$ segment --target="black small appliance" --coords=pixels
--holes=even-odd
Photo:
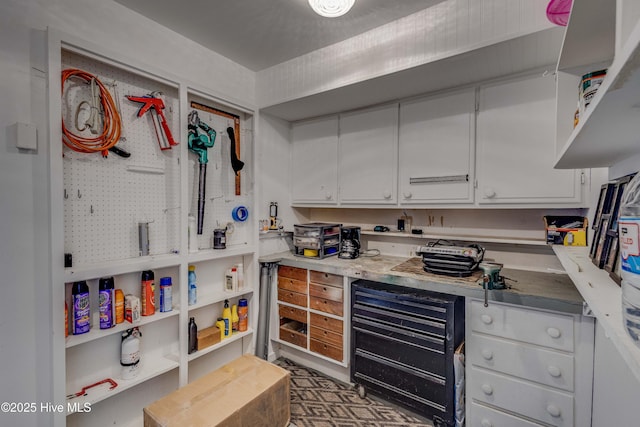
[[[337,257],[344,259],[355,259],[359,257],[361,245],[360,246],[360,241],[361,227],[341,227],[341,236],[340,251]]]

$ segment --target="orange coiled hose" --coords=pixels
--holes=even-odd
[[[100,96],[102,108],[104,113],[102,133],[94,137],[86,137],[75,134],[67,129],[63,117],[62,122],[63,143],[69,148],[75,151],[85,153],[90,153],[101,152],[104,157],[107,157],[108,150],[117,144],[120,138],[122,126],[121,119],[111,94],[97,77],[87,72],[77,69],[67,69],[62,71],[62,94],[64,94],[64,87],[65,83],[69,78],[76,77],[81,79],[89,83],[94,79],[100,90]]]

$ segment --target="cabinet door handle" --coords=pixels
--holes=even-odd
[[[547,369],[549,374],[553,377],[557,377],[556,378],[561,376],[561,370],[557,366],[550,365]]]
[[[490,199],[495,197],[496,195],[496,194],[495,190],[491,187],[485,187],[484,192],[485,198],[486,198]]]
[[[481,423],[481,427],[493,427],[493,423],[489,420],[485,418],[486,419],[482,419]]]
[[[412,193],[410,192],[405,192],[404,191],[403,196],[406,199],[410,199],[412,197]]]
[[[383,194],[384,199],[390,199],[391,197],[391,192],[389,191],[384,191]]]
[[[561,331],[558,329],[553,327],[549,327],[548,329],[547,327],[547,332],[550,337],[555,339],[560,337],[561,335]]]
[[[493,390],[491,386],[492,385],[487,384],[483,384],[481,387],[482,390],[484,394],[488,395],[492,395],[493,394]]]
[[[330,192],[326,192],[325,196],[326,200],[331,200],[332,198],[332,193]]]
[[[491,316],[487,314],[483,314],[481,317],[482,322],[488,325],[492,323],[493,321],[492,317]]]
[[[553,417],[558,417],[561,415],[561,411],[560,408],[553,404],[549,404],[546,409],[549,414]]]
[[[493,353],[491,350],[487,349],[483,349],[481,352],[482,356],[485,360],[489,360],[493,359]]]

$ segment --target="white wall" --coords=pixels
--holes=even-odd
[[[44,51],[41,32],[51,27],[128,58],[138,58],[142,62],[192,81],[197,86],[228,101],[251,107],[255,102],[255,73],[146,19],[111,1],[101,0],[3,0],[0,6],[0,117],[0,264],[2,297],[0,303],[0,376],[2,383],[0,390],[0,402],[45,402],[51,399],[52,356],[51,347],[51,288],[47,285],[49,258],[49,215],[46,126],[44,109],[46,104],[44,74],[31,68],[32,45]],[[7,127],[17,122],[38,124],[38,152],[19,151],[9,138]],[[46,414],[0,414],[0,425],[51,425],[51,417]]]

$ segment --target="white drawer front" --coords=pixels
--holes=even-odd
[[[469,388],[467,397],[475,401],[479,401],[558,427],[573,427],[573,395],[566,392],[552,390],[546,387],[540,386],[511,377],[507,377],[472,367],[468,384]]]
[[[574,341],[573,320],[572,316],[546,312],[492,303],[485,307],[482,301],[472,300],[471,305],[470,325],[466,325],[474,331],[498,336],[570,352],[574,352]]]
[[[542,425],[513,416],[472,402],[470,409],[471,413],[466,418],[466,423],[467,427],[542,427]]]
[[[471,364],[522,378],[569,391],[574,391],[574,359],[572,355],[529,345],[471,333],[467,334],[466,357]]]

